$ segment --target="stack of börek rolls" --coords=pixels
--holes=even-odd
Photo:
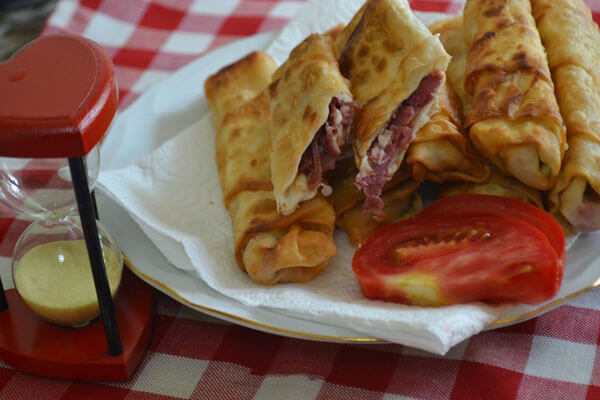
[[[285,215],[278,213],[270,175],[270,156],[271,146],[270,131],[271,119],[270,104],[267,87],[276,68],[274,61],[265,53],[255,52],[209,77],[205,83],[205,92],[217,131],[215,150],[224,203],[231,216],[235,246],[235,254],[238,264],[254,281],[264,284],[273,284],[281,282],[303,282],[311,279],[321,271],[336,251],[333,239],[335,216],[332,205],[320,195],[302,203],[295,212]]]

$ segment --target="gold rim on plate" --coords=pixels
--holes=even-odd
[[[123,251],[123,258],[125,263],[129,269],[142,279],[172,296],[178,300],[182,304],[187,305],[200,311],[201,310],[216,314],[264,330],[305,338],[343,342],[378,343],[388,343],[385,339],[371,338],[345,337],[340,337],[302,332],[290,330],[261,323],[192,302],[182,296],[175,290],[161,282],[147,275],[134,266],[134,265]],[[522,322],[554,307],[568,300],[600,286],[600,277],[591,284],[591,285],[572,293],[552,301],[524,314],[494,321],[489,326],[497,326],[507,324],[511,324]]]
[[[166,292],[183,304],[190,306],[195,309],[202,310],[217,314],[259,328],[270,331],[307,338],[323,340],[351,342],[374,342],[387,343],[384,339],[373,338],[341,337],[301,332],[291,330],[277,327],[261,323],[232,314],[208,307],[192,302],[182,296],[176,291],[163,283],[147,275],[136,268],[124,252],[123,258],[128,268],[142,279]]]
[[[491,323],[490,326],[494,326],[506,324],[511,323],[521,322],[534,316],[542,312],[550,309],[570,299],[578,296],[599,286],[600,286],[600,278],[599,278],[589,286],[560,298],[554,300],[527,313],[518,316],[502,319],[497,320]]]

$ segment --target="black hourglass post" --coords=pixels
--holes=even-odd
[[[100,242],[92,200],[88,187],[87,176],[86,170],[83,158],[69,158],[69,165],[72,178],[82,226],[90,260],[94,281],[110,355],[115,356],[121,355],[123,351],[112,300],[106,272],[102,250]]]
[[[99,220],[99,215],[98,210],[96,197],[95,193],[95,189],[91,191],[91,196],[92,204],[94,215],[96,220]],[[87,163],[86,158],[83,158],[84,167],[87,173]]]
[[[1,278],[0,279],[0,312],[2,312],[8,310],[8,305],[5,294]]]
[[[97,202],[95,192],[95,190],[94,190],[89,194],[91,195],[92,205],[93,210],[94,214],[96,220],[99,220],[99,216]]]

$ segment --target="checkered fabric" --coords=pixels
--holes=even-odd
[[[151,345],[140,366],[128,382],[115,384],[73,382],[40,378],[18,372],[0,361],[0,399],[74,399],[379,399],[503,399],[600,399],[600,290],[593,290],[542,316],[517,325],[480,334],[458,345],[442,357],[394,344],[368,345],[336,344],[292,339],[256,331],[211,318],[190,309],[157,292],[157,316]],[[125,107],[146,89],[185,64],[208,51],[242,37],[281,28],[302,6],[303,0],[60,0],[45,29],[45,33],[62,31],[81,34],[99,42],[113,58],[120,90],[121,108]],[[4,206],[0,206],[0,275],[6,279],[14,244],[29,222]],[[413,0],[412,8],[423,11],[459,12],[462,4],[441,0]],[[599,0],[588,0],[593,10],[600,11]],[[593,16],[599,21],[600,13]]]

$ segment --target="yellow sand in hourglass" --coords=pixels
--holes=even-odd
[[[84,240],[72,240],[70,241],[56,241],[37,245],[25,253],[14,270],[14,283],[19,294],[25,303],[38,315],[54,323],[71,326],[79,326],[84,325],[99,315],[99,308],[86,246]],[[120,284],[122,272],[122,263],[112,249],[107,246],[103,246],[103,254],[111,295],[115,294]]]

